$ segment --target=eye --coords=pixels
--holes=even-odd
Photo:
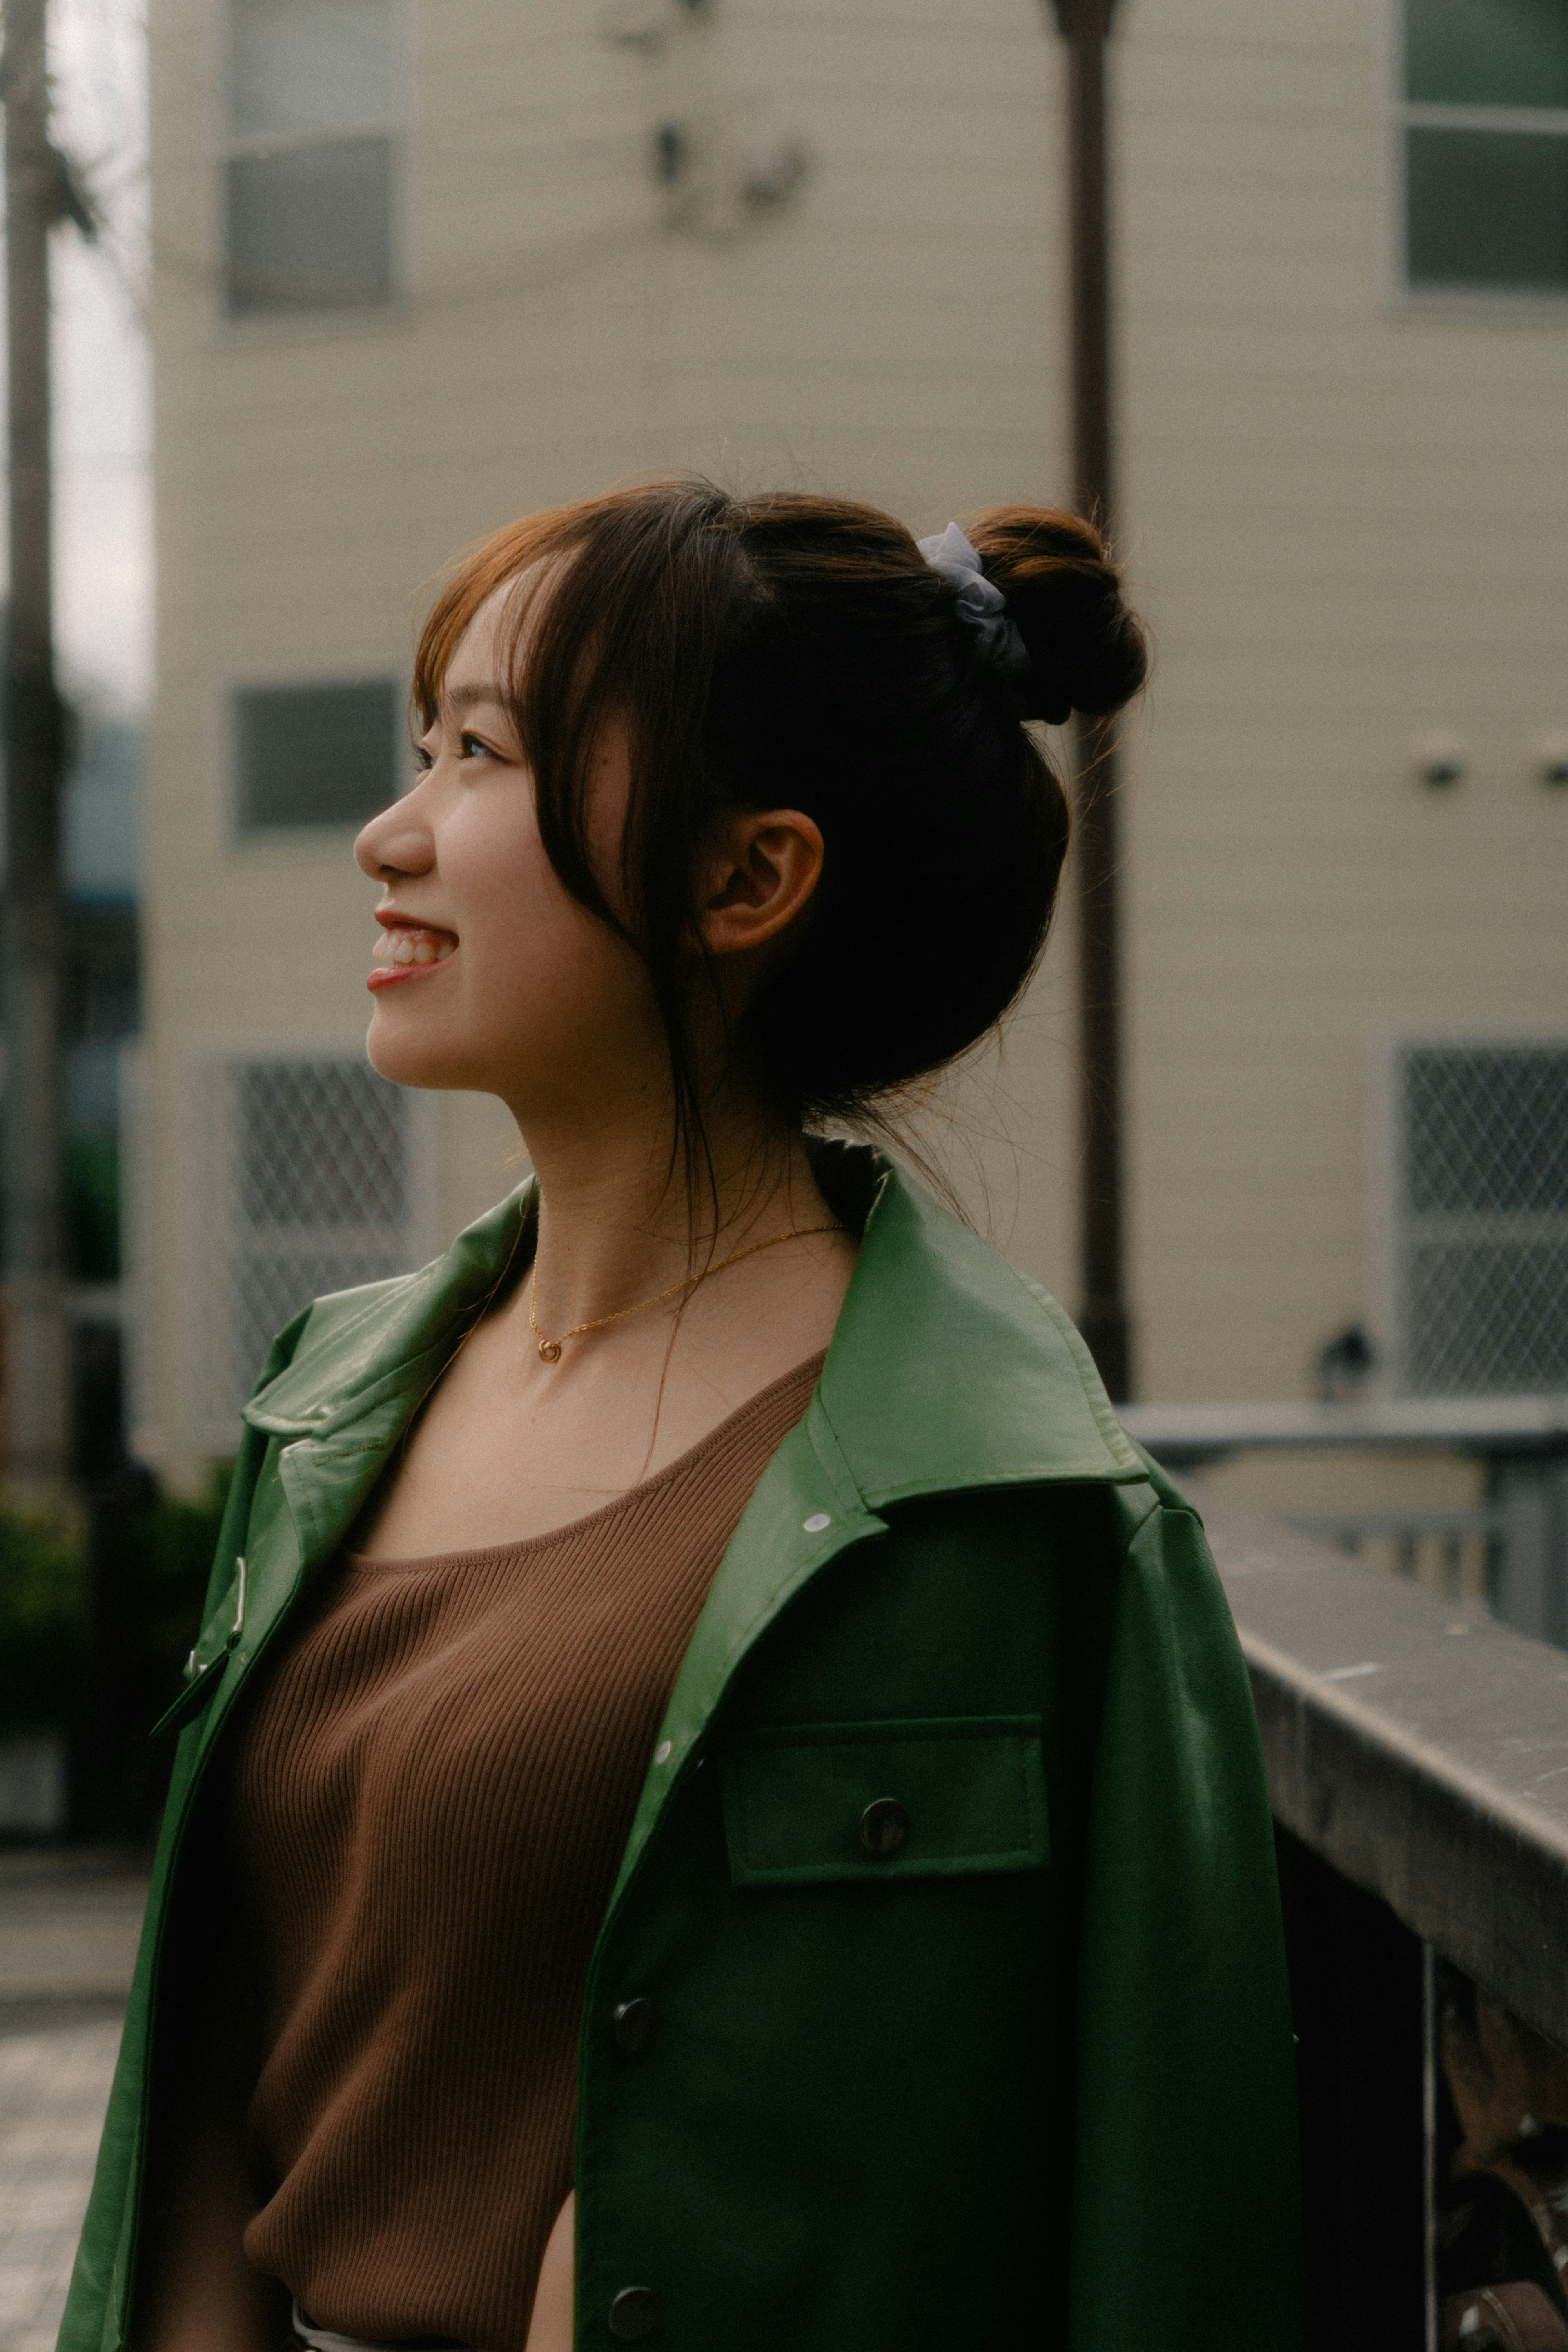
[[[434,758],[432,753],[422,741],[412,746],[413,765],[417,773],[427,772],[434,764]]]
[[[476,735],[465,732],[459,738],[459,752],[462,759],[479,758],[495,756],[490,746]]]

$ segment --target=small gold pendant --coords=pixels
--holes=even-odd
[[[547,1362],[553,1363],[559,1359],[561,1352],[561,1343],[558,1340],[541,1339],[538,1343],[538,1353],[541,1360]]]

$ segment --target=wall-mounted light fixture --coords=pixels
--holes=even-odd
[[[776,138],[763,142],[752,149],[746,162],[742,187],[743,199],[755,209],[767,209],[786,203],[796,192],[806,174],[809,160],[804,142],[798,139]]]
[[[1467,772],[1468,763],[1462,740],[1453,734],[1435,733],[1417,740],[1412,747],[1412,763],[1416,776],[1423,784],[1435,789],[1446,789],[1462,781]]]
[[[808,173],[810,156],[803,140],[757,122],[758,102],[743,99],[660,121],[652,131],[649,152],[653,177],[665,194],[665,225],[711,244],[729,244],[756,226],[759,215],[775,213],[792,201]]]
[[[1543,735],[1533,746],[1532,766],[1540,782],[1555,789],[1568,788],[1568,735]]]
[[[672,38],[688,26],[711,14],[711,0],[612,0],[601,19],[602,37],[613,46],[640,51],[651,57],[661,54]]]
[[[689,161],[691,143],[687,131],[679,121],[664,121],[655,126],[653,137],[653,165],[654,177],[660,185],[667,188],[675,186],[681,179]]]

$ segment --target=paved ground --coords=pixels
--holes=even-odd
[[[145,1878],[128,1858],[114,1854],[0,1852],[0,2352],[51,2352],[92,2170],[146,1887]]]

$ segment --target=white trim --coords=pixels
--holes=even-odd
[[[120,1120],[119,1124],[123,1418],[129,1452],[153,1464],[162,1453],[162,1434],[157,1424],[157,1305],[153,1138],[149,1055],[143,1037],[122,1040],[119,1052]]]
[[[279,152],[298,152],[319,146],[328,146],[376,137],[399,142],[404,135],[404,124],[397,119],[366,117],[328,126],[268,133],[229,134],[224,161],[267,156]]]
[[[1437,103],[1400,100],[1401,118],[1405,126],[1462,131],[1568,135],[1568,109],[1507,108],[1484,104]]]
[[[1397,1075],[1399,1059],[1409,1042],[1404,1032],[1375,1034],[1368,1041],[1365,1113],[1366,1193],[1364,1269],[1364,1324],[1375,1351],[1375,1372],[1367,1393],[1385,1398],[1399,1393],[1395,1363],[1397,1328],[1396,1205],[1397,1198]]]

